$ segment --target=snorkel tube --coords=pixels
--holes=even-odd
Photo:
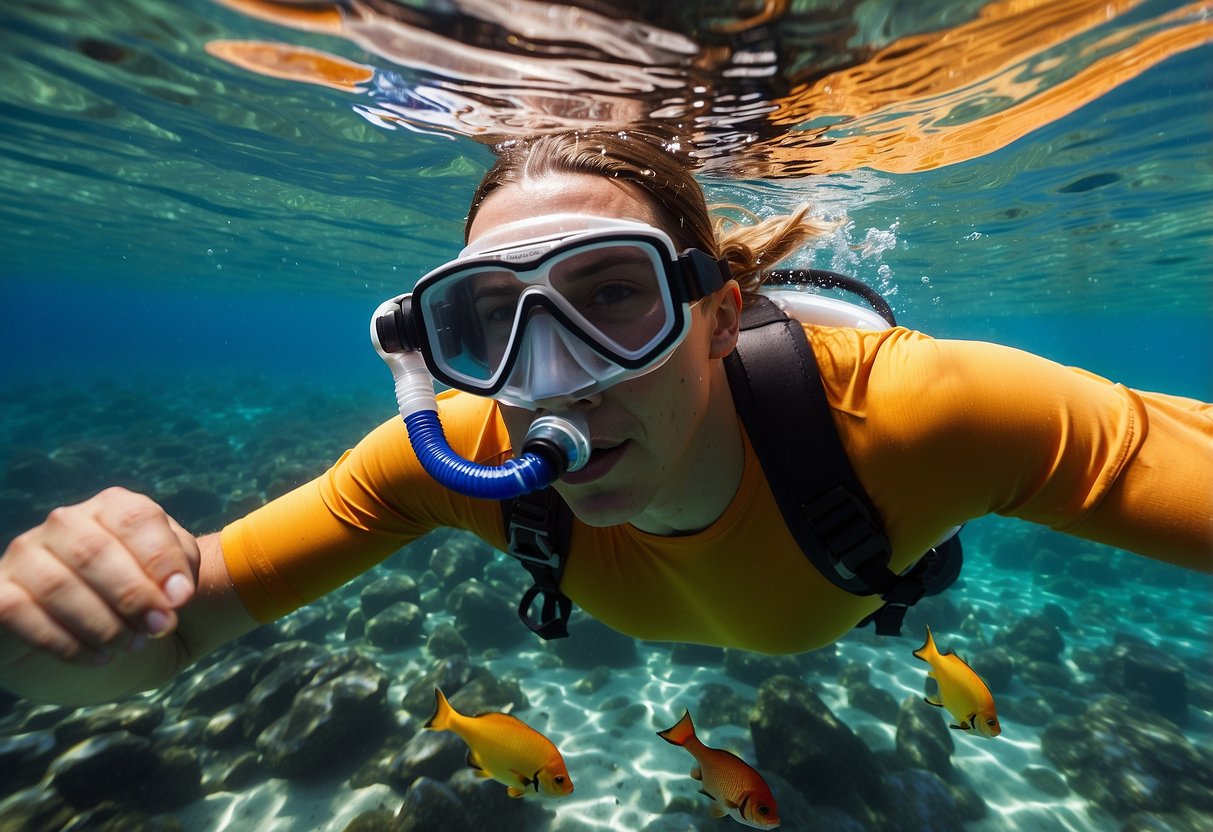
[[[481,465],[461,457],[449,446],[438,416],[434,381],[419,350],[410,347],[402,336],[400,321],[402,295],[380,305],[371,319],[370,333],[372,344],[393,374],[397,404],[408,431],[409,440],[424,470],[446,488],[467,496],[496,500],[511,499],[551,485],[565,472],[577,470],[585,465],[591,453],[587,425],[579,413],[541,416],[532,423],[522,444],[521,455],[498,466]]]

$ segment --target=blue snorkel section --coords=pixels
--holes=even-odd
[[[521,456],[497,466],[482,465],[461,457],[449,445],[440,422],[432,378],[419,351],[404,347],[397,335],[396,316],[401,304],[399,297],[382,305],[371,320],[371,339],[375,349],[393,373],[397,403],[408,432],[410,442],[424,470],[446,488],[467,496],[495,500],[511,499],[551,485],[566,471],[579,469],[587,462],[591,451],[584,419],[577,414],[565,416],[545,415],[534,421],[524,440]]]
[[[424,409],[404,418],[413,449],[427,473],[445,487],[468,496],[496,500],[511,499],[552,484],[562,472],[562,466],[554,464],[552,460],[535,453],[526,453],[519,459],[514,459],[496,467],[485,466],[464,459],[452,450],[445,437],[437,412]]]

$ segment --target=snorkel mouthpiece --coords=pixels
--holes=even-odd
[[[585,465],[591,452],[586,421],[580,414],[546,415],[535,420],[524,439],[521,456],[497,466],[481,465],[459,456],[447,442],[438,417],[434,383],[420,351],[404,347],[406,339],[393,335],[404,295],[383,303],[372,317],[370,329],[373,347],[392,371],[398,408],[407,428],[410,442],[424,470],[444,487],[467,496],[498,500],[512,499],[550,485],[567,470],[576,470]]]
[[[548,455],[560,469],[558,476],[566,472],[579,470],[587,463],[591,453],[590,443],[587,437],[588,427],[584,416],[577,411],[563,416],[550,414],[537,418],[528,430],[522,446],[523,454]]]

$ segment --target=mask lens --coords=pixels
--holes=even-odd
[[[432,344],[439,345],[441,355],[434,355],[437,360],[455,374],[477,381],[488,381],[496,372],[505,354],[513,327],[519,298],[525,286],[511,270],[483,268],[464,271],[449,276],[428,287],[423,297],[423,318]]]
[[[643,350],[662,336],[672,324],[669,294],[658,253],[649,246],[632,243],[624,245],[607,243],[568,253],[551,264],[548,277],[548,285],[563,301],[566,309],[606,346],[615,351],[631,355]]]

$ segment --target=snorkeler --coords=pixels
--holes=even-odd
[[[558,589],[590,615],[635,638],[719,645],[772,653],[799,652],[829,644],[882,606],[882,598],[842,590],[808,559],[789,531],[731,395],[724,362],[737,345],[744,306],[754,306],[767,269],[823,230],[800,211],[749,226],[713,220],[693,173],[654,143],[605,132],[556,134],[507,144],[474,195],[466,232],[469,249],[394,301],[401,317],[388,345],[452,387],[435,405],[452,454],[475,465],[539,470],[536,486],[556,472],[555,490],[575,517]],[[1213,570],[1213,406],[1192,400],[1133,390],[1017,350],[986,343],[937,340],[908,329],[802,326],[818,368],[834,430],[890,544],[882,569],[900,576],[959,524],[991,512],[1011,516],[1194,569]],[[499,501],[466,495],[428,474],[396,416],[376,429],[321,477],[197,541],[148,497],[112,488],[78,505],[56,509],[43,524],[16,538],[0,561],[0,684],[28,698],[73,703],[100,701],[160,685],[201,655],[344,584],[409,542],[442,525],[469,530],[499,549],[508,546]],[[537,440],[531,428],[549,416]]]

